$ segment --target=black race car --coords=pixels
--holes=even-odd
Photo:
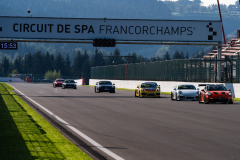
[[[115,93],[115,84],[113,84],[109,81],[98,81],[100,82],[96,82],[95,89],[94,87],[95,93],[105,92],[114,93]]]
[[[69,88],[77,89],[77,85],[75,84],[78,82],[74,82],[76,81],[69,79],[68,79],[64,80],[64,82],[62,84],[62,89]]]

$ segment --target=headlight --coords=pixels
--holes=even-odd
[[[182,94],[182,91],[178,91],[179,94]]]
[[[230,92],[227,94],[231,96],[233,94]]]
[[[141,89],[141,91],[144,91],[144,89]]]
[[[206,93],[208,94],[206,95],[211,96],[211,93],[209,92]]]

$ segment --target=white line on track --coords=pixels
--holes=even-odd
[[[72,126],[68,123],[53,113],[38,103],[33,100],[11,85],[7,83],[9,85],[13,88],[19,93],[26,98],[36,105],[41,108],[48,113],[53,117],[56,118],[56,119],[67,127],[69,128],[83,138],[89,142],[94,146],[98,148],[108,155],[117,160],[125,160],[114,153],[104,147],[86,135],[74,127]]]

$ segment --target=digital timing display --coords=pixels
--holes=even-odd
[[[4,49],[13,50],[17,50],[18,49],[17,42],[0,42],[0,49]]]

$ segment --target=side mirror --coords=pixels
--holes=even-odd
[[[75,83],[77,83],[76,81]]]
[[[137,88],[139,88],[139,85],[137,85]]]
[[[199,90],[199,88],[196,89]]]
[[[157,86],[160,88],[160,85]]]
[[[203,91],[204,91],[204,89],[200,90]]]
[[[175,91],[176,91],[176,88],[172,89]]]
[[[113,85],[115,85],[114,83]]]
[[[228,89],[228,91],[231,91],[231,89]]]

